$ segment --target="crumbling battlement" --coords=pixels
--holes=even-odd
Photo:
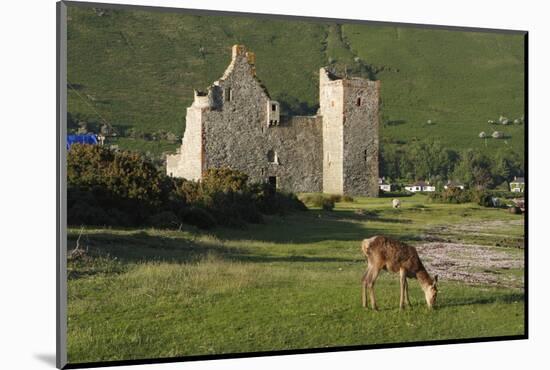
[[[256,56],[242,45],[234,45],[232,49],[232,59],[221,78],[213,83],[206,92],[195,91],[193,104],[187,109],[186,127],[179,153],[167,157],[167,173],[172,176],[198,180],[208,168],[229,167],[246,173],[252,181],[269,181],[281,189],[297,192],[320,192],[374,196],[378,195],[378,128],[379,82],[356,78],[346,79],[334,75],[324,68],[320,69],[320,108],[317,116],[293,117],[283,117],[280,113],[280,104],[270,98],[269,94],[256,77]]]

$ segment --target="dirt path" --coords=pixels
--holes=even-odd
[[[523,226],[523,220],[491,221],[453,225],[442,225],[432,229],[422,236],[423,242],[415,245],[426,267],[430,273],[439,275],[442,279],[460,281],[471,284],[480,284],[516,288],[523,288],[524,284],[523,276],[519,270],[524,269],[524,258],[523,253],[518,253],[518,249],[494,247],[486,245],[465,243],[460,240],[466,235],[474,235],[480,239],[481,243],[489,242],[493,239],[498,238],[506,241],[503,245],[510,247],[523,247],[523,238],[512,237],[505,234],[508,227]],[[440,237],[445,234],[445,238]]]
[[[455,243],[427,242],[416,246],[417,250],[429,272],[433,274],[438,274],[441,279],[460,281],[472,284],[482,284],[507,287],[523,288],[523,277],[513,273],[510,269],[522,269],[524,265],[523,255],[518,253],[513,254],[506,250],[487,246]]]

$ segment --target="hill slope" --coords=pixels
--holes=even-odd
[[[221,75],[229,62],[231,44],[243,43],[257,54],[257,74],[267,87],[273,98],[279,100],[287,111],[298,114],[313,114],[318,105],[318,71],[321,66],[332,64],[339,69],[347,68],[352,73],[382,80],[382,103],[381,143],[407,143],[412,140],[433,137],[449,147],[458,150],[476,146],[488,151],[505,148],[523,153],[524,125],[490,126],[486,121],[503,115],[511,119],[523,117],[524,84],[523,35],[452,31],[397,27],[249,18],[245,17],[198,16],[166,13],[122,10],[99,13],[90,8],[69,7],[68,28],[68,111],[83,120],[107,121],[123,133],[129,128],[148,133],[163,130],[182,135],[185,123],[185,111],[192,101],[193,89],[204,89]],[[118,142],[123,147],[160,151],[175,149],[176,142],[144,142],[137,140],[123,139]],[[505,132],[507,140],[479,140],[478,135],[482,130],[489,134],[498,129]]]

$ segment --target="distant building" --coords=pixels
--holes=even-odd
[[[415,183],[410,185],[405,186],[405,189],[410,192],[435,192],[435,186],[429,184],[429,183],[423,181],[419,181]]]
[[[514,179],[511,183],[510,181],[510,191],[513,192],[524,192],[525,184],[524,178],[522,177],[514,177]]]
[[[379,178],[379,189],[383,191],[389,192],[392,191],[392,184],[388,183],[383,179],[385,178]]]
[[[463,190],[465,189],[465,185],[461,183],[453,181],[449,181],[444,185],[444,189],[446,190],[448,189],[457,188]]]

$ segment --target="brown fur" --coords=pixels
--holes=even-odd
[[[417,278],[424,292],[427,303],[430,308],[434,305],[437,294],[437,275],[433,280],[425,269],[421,261],[415,248],[399,241],[383,236],[373,236],[375,237],[363,240],[361,249],[368,262],[368,267],[362,279],[362,301],[363,307],[367,308],[367,291],[368,291],[372,307],[377,310],[374,292],[374,284],[380,271],[384,269],[390,272],[399,273],[400,277],[401,292],[400,299],[400,308],[403,309],[405,304],[410,305],[408,293],[408,287],[407,278]]]

